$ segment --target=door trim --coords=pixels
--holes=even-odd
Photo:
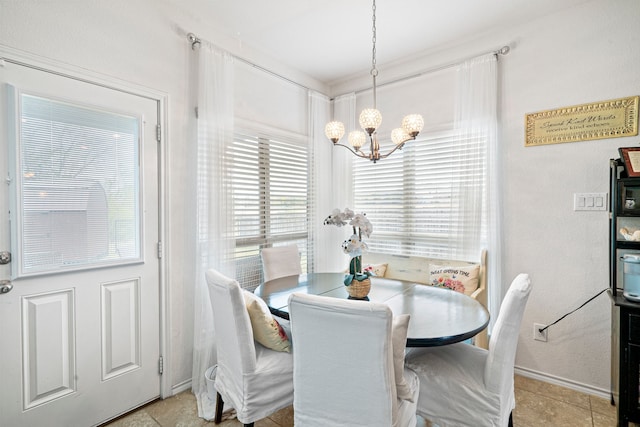
[[[6,62],[96,85],[153,100],[157,103],[157,120],[160,126],[160,137],[158,155],[158,214],[158,234],[162,243],[163,253],[159,261],[159,302],[160,356],[163,360],[163,372],[160,378],[160,398],[165,398],[173,395],[171,380],[171,348],[169,290],[167,284],[169,270],[167,260],[170,256],[169,236],[166,223],[168,202],[167,189],[169,181],[167,176],[168,172],[166,155],[168,143],[168,112],[167,108],[169,97],[168,93],[146,87],[110,76],[26,52],[0,44],[0,68]]]

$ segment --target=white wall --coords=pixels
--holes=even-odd
[[[638,144],[638,137],[601,140],[524,148],[524,115],[530,112],[639,94],[640,32],[636,22],[640,14],[640,3],[636,0],[596,1],[516,28],[478,37],[435,55],[427,55],[401,67],[403,75],[510,43],[513,52],[501,59],[501,133],[505,163],[505,226],[504,273],[509,280],[522,271],[530,272],[535,287],[524,317],[516,365],[605,394],[609,387],[610,303],[604,295],[550,329],[548,344],[532,341],[532,322],[551,322],[607,286],[607,212],[573,212],[571,199],[574,192],[608,192],[608,159],[617,156],[617,147]],[[0,44],[169,93],[169,187],[170,271],[172,356],[171,361],[172,384],[178,385],[190,379],[192,327],[192,239],[186,195],[191,169],[185,154],[191,145],[192,113],[189,92],[191,50],[184,33],[193,32],[236,53],[243,49],[216,34],[197,10],[197,0],[178,2],[172,0],[14,1],[0,0]],[[306,85],[322,89],[318,83],[245,48],[242,55]]]
[[[634,70],[640,63],[640,31],[636,22],[640,15],[640,2],[633,0],[611,1],[599,0],[531,24],[512,35],[517,45],[503,61],[502,76],[501,133],[505,156],[505,273],[509,278],[522,271],[529,271],[535,288],[524,316],[517,357],[517,366],[563,378],[579,384],[606,390],[610,388],[610,301],[604,294],[585,307],[549,329],[549,343],[532,341],[532,322],[548,323],[575,308],[608,285],[608,212],[573,212],[573,192],[608,192],[608,159],[618,157],[617,147],[639,145],[639,136],[524,148],[524,115],[531,112],[636,95],[640,95],[640,75]]]

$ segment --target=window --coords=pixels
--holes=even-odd
[[[236,261],[236,276],[244,288],[253,288],[262,282],[262,269],[259,256],[261,248],[296,243],[301,254],[302,271],[307,272],[308,254],[312,253],[309,247],[308,230],[309,207],[308,162],[308,152],[306,140],[278,139],[252,136],[244,134],[236,134],[229,156],[233,197],[234,232],[236,247],[233,255]]]
[[[357,212],[365,212],[373,225],[374,231],[368,242],[372,252],[408,255],[417,255],[445,259],[476,260],[486,236],[486,180],[485,176],[486,160],[486,138],[481,136],[465,139],[458,137],[451,131],[421,135],[418,140],[409,142],[402,150],[375,164],[357,159],[354,164],[355,208]]]
[[[17,228],[20,256],[20,274],[26,275],[141,260],[140,240],[141,232],[139,209],[139,122],[137,118],[22,93],[19,98],[19,135],[17,148],[20,162],[16,167],[18,190],[16,205],[20,214],[15,217],[19,223]]]

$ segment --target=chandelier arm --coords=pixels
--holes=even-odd
[[[413,140],[415,140],[415,137],[409,139],[408,140],[396,145],[391,151],[383,155],[382,154],[378,157],[382,158],[386,158],[392,154],[397,150],[402,148],[405,144],[407,142]]]
[[[334,146],[337,146],[342,147],[350,151],[357,156],[363,158],[369,158],[369,156],[358,150],[358,151],[353,150],[352,148],[344,144],[338,143],[334,143]]]

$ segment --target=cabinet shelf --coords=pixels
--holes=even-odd
[[[612,369],[612,402],[616,402],[618,414],[618,426],[627,427],[629,422],[640,423],[640,303],[627,300],[623,295],[623,274],[624,268],[620,259],[622,254],[629,251],[640,251],[640,241],[625,240],[620,230],[625,227],[625,233],[632,234],[640,229],[640,178],[628,178],[625,173],[623,164],[619,158],[610,162],[610,208],[609,224],[610,230],[609,241],[610,247],[609,270],[610,284],[609,292],[612,302],[612,353],[611,357]]]
[[[625,249],[640,250],[640,242],[633,241],[619,240],[616,243],[616,247],[619,249]]]
[[[612,296],[610,292],[609,294],[610,296],[612,301],[616,306],[628,308],[634,310],[638,310],[640,313],[640,302],[635,302],[628,300],[621,295],[622,294],[617,294],[616,296]]]

